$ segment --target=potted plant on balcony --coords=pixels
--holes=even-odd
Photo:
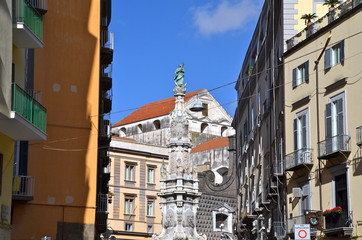
[[[325,0],[323,5],[325,5],[329,7],[329,11],[333,11],[334,10],[336,5],[340,4],[342,2],[339,0]]]
[[[305,24],[308,26],[310,26],[312,23],[313,25],[312,20],[318,17],[316,15],[315,13],[311,14],[310,13],[308,14],[303,14],[301,17],[301,19],[305,20]]]
[[[326,224],[326,228],[328,229],[336,227],[338,223],[339,219],[343,212],[342,208],[338,206],[339,207],[331,208],[333,209],[328,209],[323,212],[324,217],[325,215]]]

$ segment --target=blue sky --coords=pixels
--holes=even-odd
[[[210,90],[228,84],[237,80],[241,66],[257,21],[263,2],[262,0],[152,0],[112,0],[112,17],[110,29],[115,35],[115,44],[113,66],[113,96],[111,120],[113,124],[120,120],[139,107],[147,103],[167,98],[172,97],[174,84],[173,80],[175,71],[179,63],[184,63],[186,88],[188,93],[204,88]],[[233,117],[236,106],[236,92],[234,88],[235,84],[231,84],[210,92]]]

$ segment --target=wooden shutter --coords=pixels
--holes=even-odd
[[[327,139],[332,137],[332,114],[331,116],[332,105],[333,104],[330,103],[326,104],[326,110],[325,114],[326,122],[326,137]]]
[[[295,68],[293,69],[292,78],[292,86],[293,88],[296,87],[297,83],[297,68]]]
[[[345,56],[344,51],[344,41],[343,39],[340,43],[340,59],[341,57],[340,62],[343,62],[344,60],[344,54]]]
[[[294,132],[294,150],[298,150],[298,119],[296,118],[295,117],[293,126]]]
[[[331,56],[332,50],[330,47],[328,50],[327,48],[325,52],[324,65],[325,65],[324,69],[328,69],[331,68]]]
[[[307,82],[308,84],[309,80],[309,61],[308,61],[304,63],[305,67],[305,82]]]
[[[337,122],[336,127],[337,125],[337,131],[336,135],[339,135],[344,133],[344,119],[343,102],[343,98],[339,98],[335,103],[336,109],[336,114],[337,114],[336,118]]]

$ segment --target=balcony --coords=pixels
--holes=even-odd
[[[302,31],[297,34],[292,38],[286,41],[287,43],[287,50],[291,49],[292,48],[298,44],[302,42],[312,35],[323,29],[327,26],[333,22],[337,21],[340,18],[347,13],[353,10],[361,4],[362,2],[361,0],[347,0],[342,4],[340,5],[332,11],[331,11],[311,25],[307,27]]]
[[[43,24],[42,17],[38,11],[25,0],[13,0],[13,41],[15,45],[19,48],[41,48],[44,46],[43,39]]]
[[[312,158],[312,149],[308,148],[302,148],[290,154],[286,155],[285,160],[286,167],[286,171],[295,171],[302,168],[308,168],[308,169],[313,165]]]
[[[47,140],[46,129],[46,109],[28,93],[17,85],[18,84],[13,83],[12,88],[12,104],[11,109],[10,118],[0,120],[0,131],[15,140],[23,140],[27,141],[34,140]]]
[[[110,90],[105,92],[104,91],[102,99],[103,105],[103,113],[109,113],[111,111],[112,107],[112,91]]]
[[[108,31],[106,28],[102,30],[101,43],[101,63],[104,64],[110,64],[113,60],[114,42],[114,36],[113,32]]]
[[[352,221],[351,214],[348,212],[342,212],[342,214],[336,215],[325,216],[325,220],[326,226],[324,232],[324,234],[328,237],[348,237],[352,236],[353,229],[352,225]]]
[[[107,210],[108,204],[108,194],[97,194],[96,219],[96,227],[99,231],[103,232],[107,230],[107,222],[108,214]]]
[[[361,126],[357,128],[356,129],[356,142],[357,146],[362,147],[362,126]]]
[[[101,161],[102,167],[107,167],[109,165],[110,159],[108,155],[107,149],[102,148],[102,149],[99,150],[99,160]]]
[[[329,159],[336,158],[340,156],[344,156],[344,160],[346,158],[345,156],[350,153],[350,135],[339,135],[332,137],[318,143],[318,158],[321,159]]]
[[[107,64],[109,65],[102,65],[101,78],[101,88],[103,91],[107,91],[111,89],[112,87],[112,64]]]
[[[28,201],[29,201],[33,200],[34,194],[34,186],[35,180],[33,176],[18,176],[13,178],[13,182],[12,197],[13,200]]]
[[[109,146],[110,140],[111,142],[111,131],[110,120],[100,119],[99,126],[99,143],[100,147],[105,147]]]

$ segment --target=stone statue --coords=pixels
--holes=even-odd
[[[185,87],[187,85],[183,83],[184,79],[184,70],[183,66],[185,65],[181,64],[180,64],[176,70],[175,73],[174,81],[176,85],[177,86],[181,87]]]

